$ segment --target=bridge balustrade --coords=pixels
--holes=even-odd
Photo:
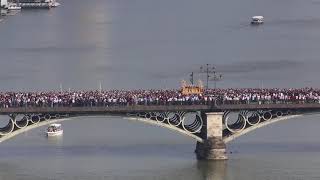
[[[0,102],[0,108],[24,107],[52,107],[50,108],[57,107],[104,107],[127,106],[133,106],[137,105],[150,106],[155,106],[159,105],[164,106],[190,105],[212,105],[216,106],[223,105],[249,104],[254,104],[258,105],[265,104],[320,104],[319,100],[310,99],[302,100],[281,100],[277,99],[269,100],[226,100],[221,97],[210,100],[203,99],[195,101],[190,100],[186,101],[166,101],[160,100],[162,101],[151,101],[129,102],[114,102],[96,101],[92,100],[88,101],[78,101],[73,103],[67,101],[63,102],[55,103],[49,101],[45,102],[26,102],[20,101],[22,102],[13,101],[10,103],[4,102]]]

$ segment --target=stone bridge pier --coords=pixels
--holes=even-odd
[[[226,154],[226,146],[222,138],[223,126],[223,112],[208,112],[206,113],[201,113],[202,118],[204,124],[201,130],[201,136],[204,140],[202,144],[202,142],[197,142],[196,148],[195,152],[197,156],[197,159],[202,160],[224,160],[228,159],[227,155]]]

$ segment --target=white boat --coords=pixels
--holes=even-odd
[[[21,7],[19,6],[15,3],[12,3],[8,4],[8,10],[12,10],[10,11],[15,10],[21,10]]]
[[[264,17],[262,16],[253,16],[251,22],[251,24],[260,24],[264,23]]]
[[[56,7],[60,6],[60,3],[56,2],[53,2],[51,6],[52,7]]]
[[[48,137],[59,136],[61,136],[63,134],[63,130],[62,129],[61,124],[54,123],[56,124],[50,124],[48,128],[47,129],[46,133]]]
[[[49,4],[49,7],[56,7],[60,6],[60,3],[55,0],[46,0],[45,2]]]

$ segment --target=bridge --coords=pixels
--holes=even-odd
[[[19,106],[0,108],[0,114],[9,116],[8,124],[0,129],[0,142],[7,140],[19,134],[41,126],[47,125],[51,123],[58,122],[82,116],[114,116],[159,126],[187,136],[197,141],[195,153],[198,159],[217,160],[222,160],[227,159],[226,148],[226,144],[245,134],[272,123],[280,121],[299,117],[307,114],[320,112],[320,104],[316,102],[280,102],[276,101],[265,103],[248,102],[246,103],[234,103],[230,104],[222,102],[215,101],[211,103],[202,103],[190,104],[176,103],[172,105],[165,104],[153,105],[132,105],[96,106]]]

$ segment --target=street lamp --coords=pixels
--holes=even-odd
[[[223,80],[222,79],[222,74],[218,74],[215,72],[213,72],[213,76],[212,79],[214,82],[214,89],[216,89],[216,85],[217,81]]]
[[[194,74],[193,71],[190,75],[190,80],[192,86],[194,83]]]
[[[200,69],[200,73],[206,73],[206,87],[208,90],[209,86],[209,81],[214,81],[214,87],[216,90],[216,82],[222,80],[222,74],[218,74],[215,67],[211,64],[206,64],[205,66],[201,66]]]

